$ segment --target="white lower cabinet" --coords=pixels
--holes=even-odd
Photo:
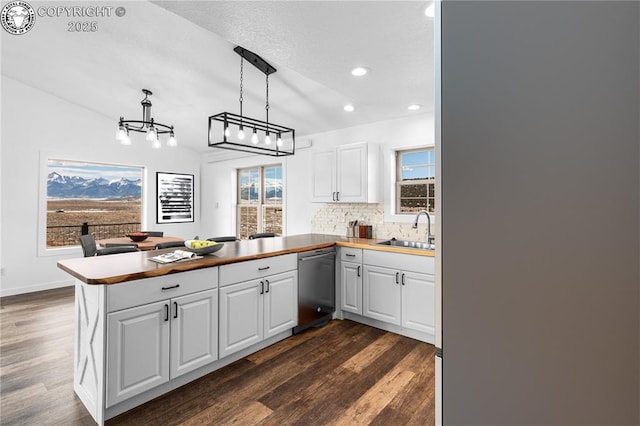
[[[357,263],[347,262],[342,261],[340,265],[340,270],[341,296],[340,300],[342,310],[358,314],[362,314],[362,293],[363,289],[362,282],[362,265]]]
[[[220,288],[220,358],[224,357],[296,326],[298,322],[297,313],[297,270],[281,273],[226,286]]]
[[[402,272],[402,286],[401,290],[402,302],[402,327],[419,331],[431,334],[435,334],[435,279],[433,275],[410,272]]]
[[[217,313],[218,299],[218,289],[213,289],[118,311],[107,315],[108,326],[107,347],[107,407],[111,406],[214,361],[218,358],[218,317]]]
[[[368,317],[397,325],[401,325],[401,289],[399,283],[399,272],[390,269],[377,267],[368,265],[364,265],[363,300],[363,315]]]
[[[108,315],[107,368],[107,407],[150,389],[169,380],[169,337],[170,330],[169,323],[165,320],[167,313],[168,301],[165,301],[119,311]]]
[[[435,332],[435,292],[434,259],[430,257],[409,255],[369,250],[364,250],[363,281],[363,310],[362,315],[380,321],[434,336]]]

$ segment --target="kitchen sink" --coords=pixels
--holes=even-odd
[[[399,240],[392,238],[392,239],[375,243],[375,245],[379,245],[399,247],[420,250],[435,250],[435,245],[424,242],[413,241]]]

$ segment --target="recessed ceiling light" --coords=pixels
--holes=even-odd
[[[352,112],[356,109],[355,108],[353,105],[349,104],[348,104],[344,106],[343,109],[348,112]]]
[[[368,69],[364,67],[357,67],[353,69],[352,68],[351,74],[354,76],[360,77],[365,75],[368,73]]]
[[[430,18],[433,18],[435,14],[434,5],[432,2],[430,5],[425,8],[425,15]]]
[[[410,111],[415,111],[420,109],[421,107],[421,105],[419,104],[412,104],[407,107],[407,109]]]

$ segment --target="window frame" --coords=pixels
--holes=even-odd
[[[241,209],[249,207],[256,209],[256,220],[257,224],[256,233],[269,232],[264,230],[265,209],[270,208],[281,208],[280,236],[284,234],[284,193],[285,189],[284,172],[284,167],[282,163],[273,163],[244,167],[240,167],[236,169],[236,212],[235,216],[236,226],[236,237],[241,239],[241,228],[242,224],[241,217]],[[280,203],[266,203],[266,190],[265,179],[266,175],[265,170],[269,168],[280,168],[282,184],[282,197]],[[242,188],[240,182],[242,171],[257,169],[259,176],[258,182],[259,186],[258,198],[258,202],[243,201],[241,197]]]
[[[436,169],[435,146],[423,147],[407,149],[398,149],[394,151],[395,162],[394,185],[393,201],[394,209],[393,214],[404,217],[413,217],[418,212],[401,212],[401,187],[407,185],[427,185],[427,193],[425,198],[428,205],[426,209],[431,216],[434,216],[436,212],[435,208],[436,190],[436,177],[435,179]],[[433,153],[434,159],[433,163],[427,162],[425,166],[432,169],[433,173],[433,178],[410,180],[402,180],[402,155],[417,152],[426,152],[428,157],[429,152]],[[433,196],[429,196],[429,190],[431,186],[433,189]],[[433,204],[433,210],[428,209]]]
[[[128,164],[84,157],[80,157],[76,154],[62,153],[47,151],[40,151],[39,156],[38,197],[37,257],[62,256],[76,255],[80,249],[80,244],[74,245],[55,247],[47,247],[47,184],[46,184],[49,168],[49,161],[54,160],[119,166],[140,168],[142,170],[141,177],[141,228],[147,227],[147,198],[146,193],[148,182],[147,178],[148,168],[140,164]]]

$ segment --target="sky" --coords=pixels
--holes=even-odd
[[[404,153],[402,155],[402,180],[426,178],[429,177],[434,177],[435,169],[435,153],[432,149],[427,151],[420,151]]]
[[[87,179],[97,178],[101,177],[108,180],[116,180],[123,177],[129,180],[142,179],[143,167],[138,167],[120,166],[105,164],[66,161],[60,160],[50,160],[48,162],[48,173],[55,172],[61,175],[70,176],[78,176]]]

